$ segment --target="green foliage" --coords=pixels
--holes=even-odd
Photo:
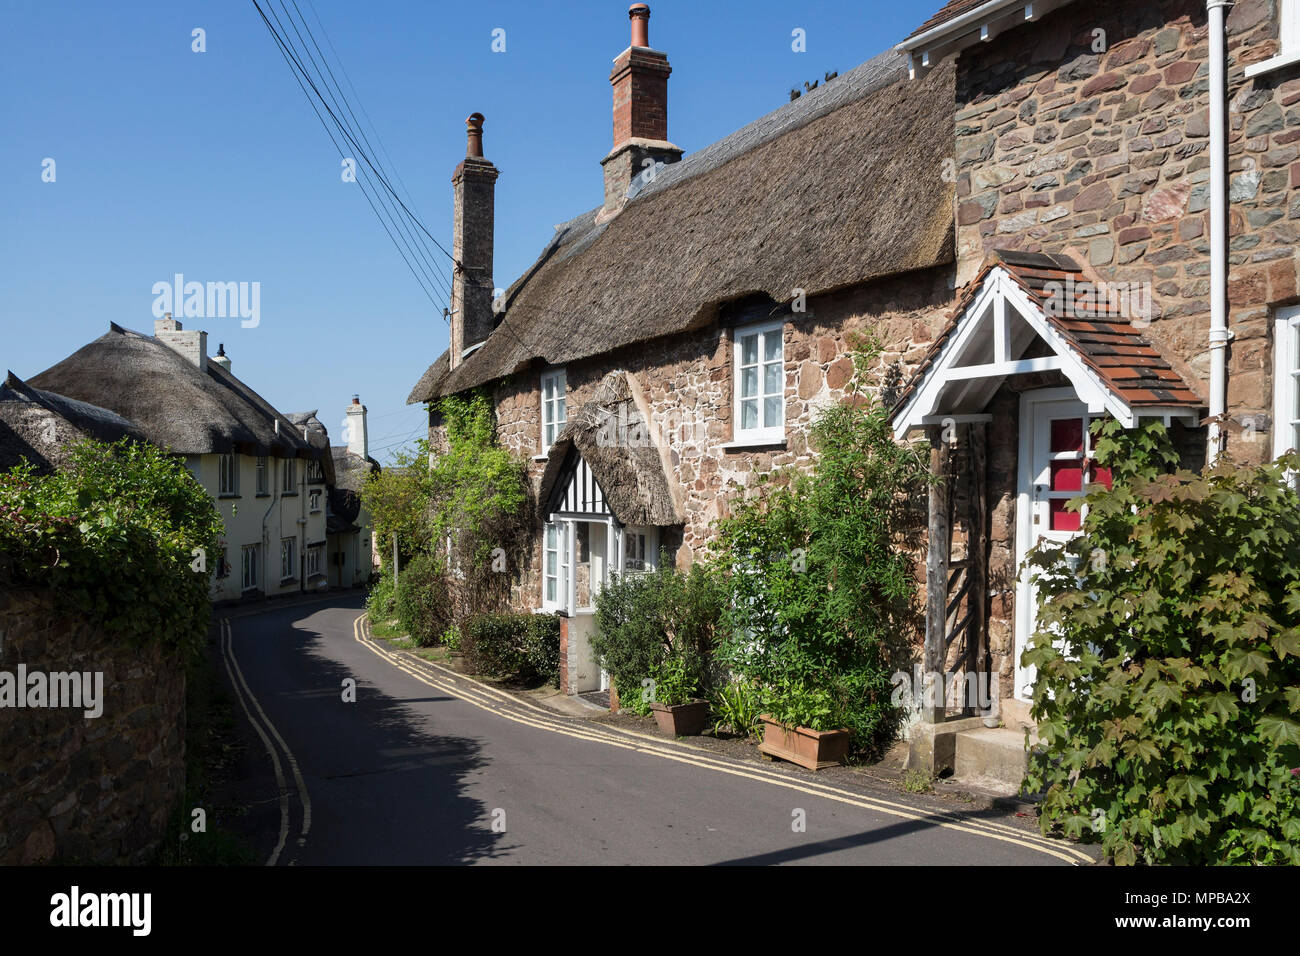
[[[760,716],[764,711],[760,688],[751,682],[743,680],[733,680],[717,688],[710,702],[711,711],[715,718],[714,733],[728,732],[736,736],[744,737],[757,735],[761,730]]]
[[[698,562],[687,573],[675,569],[665,551],[655,571],[614,577],[596,596],[596,632],[592,637],[593,651],[620,691],[620,703],[634,708],[632,697],[640,699],[643,678],[654,680],[654,700],[671,706],[698,698],[710,688],[712,652],[722,615],[724,598],[715,571]]]
[[[382,566],[380,572],[374,579],[367,594],[366,609],[373,623],[384,624],[396,617],[395,594],[391,560]]]
[[[788,726],[801,727],[817,731],[839,729],[842,710],[830,691],[822,687],[810,686],[802,682],[785,679],[766,689],[765,705],[769,716],[778,722]]]
[[[814,424],[811,444],[820,451],[812,475],[790,472],[770,476],[760,495],[747,498],[719,523],[714,556],[728,579],[731,597],[726,618],[731,629],[720,653],[731,672],[762,685],[772,707],[794,711],[804,707],[813,688],[829,696],[831,712],[824,721],[851,729],[855,751],[881,752],[896,736],[901,714],[890,702],[892,665],[905,657],[918,625],[918,601],[911,554],[919,544],[921,498],[931,479],[927,462],[915,449],[895,443],[885,407],[860,390],[846,403],[827,408]],[[854,355],[859,370],[872,366],[879,347],[868,339]]]
[[[517,542],[526,538],[528,494],[526,464],[497,444],[490,396],[483,390],[477,390],[463,395],[444,397],[437,406],[447,429],[448,449],[436,457],[429,473],[432,540],[442,546],[450,539],[452,549],[447,563],[458,571],[456,590],[460,599],[460,616],[505,606],[513,570],[507,560],[518,552]]]
[[[442,645],[450,651],[455,652],[460,651],[460,630],[454,623],[447,627],[442,636],[441,641]]]
[[[0,586],[54,589],[66,605],[99,621],[108,633],[140,641],[158,640],[192,653],[200,646],[210,618],[209,578],[219,563],[217,541],[224,528],[213,502],[179,459],[147,444],[135,444],[125,441],[110,445],[87,440],[71,448],[68,467],[51,475],[39,475],[26,463],[0,475]],[[204,549],[204,571],[193,570],[196,548]]]
[[[395,616],[417,646],[428,647],[437,644],[452,621],[452,604],[446,577],[432,557],[420,552],[406,566],[399,568],[393,602]]]
[[[460,650],[471,670],[482,676],[514,678],[527,683],[558,683],[559,669],[559,639],[560,625],[558,616],[549,614],[511,613],[486,613],[468,618],[460,627]]]
[[[1083,534],[1063,547],[1043,545],[1028,557],[1040,580],[1039,627],[1022,659],[1037,668],[1032,710],[1043,748],[1032,755],[1025,789],[1044,793],[1040,821],[1045,831],[1058,826],[1071,837],[1098,841],[1115,863],[1300,863],[1300,785],[1293,770],[1300,762],[1300,499],[1284,479],[1287,471],[1300,469],[1300,457],[1292,455],[1263,466],[1243,467],[1225,458],[1202,473],[1164,473],[1174,460],[1162,425],[1154,424],[1129,435],[1114,421],[1094,426],[1098,459],[1114,471],[1113,491],[1093,484],[1084,498]]]
[[[397,537],[399,555],[403,561],[418,553],[430,551],[434,539],[430,502],[429,449],[427,440],[419,440],[414,451],[400,449],[393,454],[393,463],[379,472],[367,474],[360,491],[361,499],[371,516],[375,534],[376,547],[384,559],[384,567],[390,571],[393,537]]]
[[[906,771],[902,783],[903,790],[910,793],[928,793],[933,791],[934,775],[928,771],[918,769]]]

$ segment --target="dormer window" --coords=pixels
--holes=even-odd
[[[734,395],[734,441],[750,443],[780,442],[784,440],[785,371],[784,366],[783,321],[739,327],[735,332],[733,389]]]
[[[567,420],[566,415],[566,377],[564,369],[543,373],[541,381],[541,405],[542,439],[541,454],[547,454]]]

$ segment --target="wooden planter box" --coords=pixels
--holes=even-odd
[[[656,721],[661,732],[673,736],[694,736],[703,733],[709,714],[709,703],[704,700],[696,700],[685,704],[668,706],[656,702],[651,705]]]
[[[816,731],[801,727],[791,727],[777,722],[766,715],[760,717],[764,724],[764,737],[758,748],[762,753],[792,762],[814,771],[832,766],[842,765],[847,757],[851,732],[846,729],[826,731]]]

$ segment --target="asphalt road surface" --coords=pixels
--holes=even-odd
[[[1091,862],[1083,852],[1010,820],[940,809],[897,791],[829,784],[798,768],[717,756],[699,748],[563,715],[413,658],[367,636],[359,594],[221,620],[221,657],[250,741],[239,790],[251,808],[247,822],[263,861],[272,865],[589,864],[940,864],[1063,865]],[[347,681],[355,681],[355,701],[346,701]]]

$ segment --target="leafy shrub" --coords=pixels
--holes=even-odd
[[[515,678],[527,682],[558,683],[559,661],[559,619],[557,615],[521,613],[489,613],[469,617],[460,628],[460,649],[471,669],[482,676]]]
[[[719,655],[732,674],[761,685],[773,708],[793,712],[817,702],[813,710],[829,709],[817,718],[852,730],[852,749],[877,754],[897,736],[902,712],[892,704],[890,675],[909,654],[920,620],[912,555],[919,543],[921,498],[931,479],[927,461],[915,449],[895,443],[886,408],[861,392],[845,403],[825,409],[813,426],[811,444],[820,451],[812,474],[786,473],[770,477],[762,494],[737,503],[731,515],[720,520],[713,553],[728,582],[727,631]],[[854,354],[860,371],[877,357],[879,347],[869,341]]]
[[[715,573],[700,562],[685,573],[672,566],[665,552],[655,571],[612,578],[596,597],[596,632],[592,637],[592,647],[598,659],[620,689],[627,688],[631,695],[640,698],[643,678],[655,680],[655,700],[674,705],[701,696],[711,685],[712,650],[722,616],[724,598]]]
[[[710,703],[715,720],[714,733],[726,731],[734,735],[743,737],[755,735],[761,728],[760,715],[765,711],[759,688],[750,682],[743,680],[733,680],[722,685],[715,692]]]
[[[404,567],[399,570],[393,603],[397,619],[418,646],[425,647],[436,645],[452,620],[452,606],[446,577],[436,560],[420,552]]]
[[[801,682],[785,680],[770,688],[765,703],[769,716],[778,722],[789,726],[802,727],[817,731],[839,729],[839,715],[835,700],[830,692],[824,688],[809,686]]]
[[[1058,826],[1069,836],[1097,841],[1117,864],[1300,863],[1300,785],[1292,769],[1300,765],[1300,499],[1284,479],[1285,471],[1300,469],[1300,457],[1291,455],[1269,465],[1244,467],[1225,459],[1201,473],[1159,473],[1174,460],[1162,425],[1156,424],[1130,435],[1112,420],[1095,429],[1098,459],[1113,469],[1113,491],[1094,484],[1084,499],[1083,534],[1064,547],[1041,547],[1029,557],[1040,576],[1039,627],[1022,659],[1037,668],[1032,707],[1043,750],[1031,755],[1026,790],[1044,793],[1040,818],[1044,832]]]
[[[108,633],[142,641],[158,640],[191,653],[200,647],[210,618],[209,578],[220,562],[216,544],[224,526],[211,499],[180,460],[152,445],[123,441],[110,445],[87,440],[72,447],[66,469],[40,476],[26,463],[0,474],[0,586],[56,589],[63,603],[97,620]],[[203,571],[196,570],[195,549],[203,549]]]
[[[384,623],[394,619],[396,614],[395,603],[395,591],[393,585],[391,561],[383,566],[380,573],[375,576],[366,598],[366,609],[372,620]]]

